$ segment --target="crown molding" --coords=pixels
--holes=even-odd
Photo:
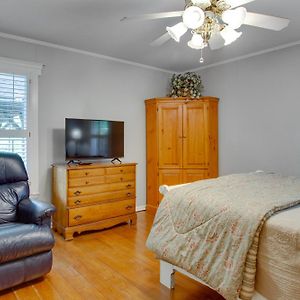
[[[148,65],[138,63],[126,60],[100,54],[93,52],[78,49],[57,44],[43,41],[35,39],[28,38],[16,35],[4,33],[5,32],[0,32],[0,37],[3,38],[19,41],[33,44],[57,49],[71,52],[101,59],[108,60],[125,64],[137,67],[153,70],[162,72],[170,74],[172,74],[175,72],[169,70],[163,69]]]
[[[281,45],[276,47],[266,49],[261,51],[255,52],[245,55],[226,60],[207,65],[202,67],[188,70],[185,72],[194,72],[201,71],[206,69],[211,68],[222,65],[231,63],[242,60],[261,55],[269,53],[276,51],[285,49],[299,45],[300,45],[300,40],[298,41],[286,44]]]
[[[75,53],[88,56],[121,63],[137,67],[153,70],[170,74],[178,74],[179,72],[163,69],[148,65],[138,63],[126,60],[100,54],[93,52],[82,50],[53,43],[43,41],[10,34],[2,32],[0,32],[0,38],[4,38],[19,41],[52,48]],[[289,43],[259,51],[240,56],[230,59],[218,62],[201,67],[187,70],[182,72],[196,72],[234,62],[265,54],[276,51],[300,45],[300,40],[295,42]],[[23,62],[25,66],[29,64],[33,67],[35,63],[15,60],[11,60],[17,62]],[[37,63],[35,66],[38,70],[42,65]],[[4,58],[7,60],[9,58]]]

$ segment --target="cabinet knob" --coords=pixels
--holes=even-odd
[[[123,181],[123,178],[121,176],[120,181]]]
[[[87,177],[89,173],[87,172],[85,172],[85,174]]]
[[[81,219],[83,217],[80,215],[78,215],[73,218],[77,221]]]
[[[129,205],[125,208],[128,210],[130,210],[134,207],[130,205]]]
[[[132,185],[130,184],[128,184],[127,187],[128,188],[132,187]]]
[[[123,173],[123,169],[120,169],[120,172]]]
[[[77,191],[73,193],[75,194],[74,195],[78,196],[79,195],[81,194],[81,191]]]
[[[76,200],[74,203],[77,205],[79,205],[81,202],[81,200]]]
[[[132,194],[131,193],[127,193],[127,195],[129,198]]]
[[[85,182],[87,186],[89,183],[88,181]]]

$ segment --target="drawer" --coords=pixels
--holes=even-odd
[[[106,168],[106,174],[109,175],[118,174],[131,173],[135,173],[135,166],[125,166],[121,167],[121,166],[119,167],[112,167]]]
[[[98,168],[96,169],[87,169],[73,170],[69,170],[69,178],[87,177],[90,176],[101,176],[105,174],[105,169],[103,168]]]
[[[125,174],[120,173],[122,174],[110,175],[106,175],[105,178],[105,182],[108,183],[124,182],[129,181],[134,181],[135,179],[135,173],[123,173]]]
[[[69,187],[85,186],[102,184],[103,183],[105,182],[105,177],[103,176],[91,177],[87,176],[85,177],[73,178],[69,178]]]
[[[75,206],[90,204],[103,201],[112,200],[118,200],[126,199],[135,198],[135,189],[130,189],[126,190],[116,191],[110,192],[106,192],[88,196],[68,197],[68,206]]]
[[[91,223],[110,218],[128,214],[135,212],[135,202],[134,198],[129,200],[126,200],[107,203],[100,204],[96,205],[69,209],[69,226],[74,226],[78,225]]]
[[[126,190],[130,189],[135,188],[135,184],[134,180],[129,182],[115,183],[96,185],[90,186],[72,187],[68,188],[68,196],[71,197],[78,196],[82,196],[96,194],[106,192],[122,190]]]

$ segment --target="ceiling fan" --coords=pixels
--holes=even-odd
[[[242,5],[255,1],[256,0],[185,0],[185,7],[183,11],[178,11],[158,13],[140,15],[131,17],[125,17],[120,21],[145,20],[150,20],[181,17],[182,21],[171,27],[166,27],[167,32],[152,42],[151,46],[159,46],[165,43],[171,38],[180,43],[180,38],[190,29],[193,37],[188,43],[189,48],[201,50],[200,64],[204,62],[203,53],[203,49],[209,45],[212,50],[219,49],[232,43],[238,39],[242,34],[242,32],[237,31],[243,24],[272,30],[279,31],[287,27],[290,21],[284,18],[249,12]]]

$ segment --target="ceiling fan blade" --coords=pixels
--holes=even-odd
[[[245,25],[248,25],[267,29],[272,30],[279,31],[285,28],[289,25],[290,20],[283,18],[271,16],[255,13],[247,12],[246,18],[244,22]]]
[[[241,6],[254,1],[256,0],[226,0],[225,2],[233,8]]]
[[[167,41],[171,39],[171,37],[167,31],[166,33],[161,36],[150,43],[151,46],[156,47],[160,46],[167,42]]]
[[[157,13],[149,14],[145,14],[136,16],[126,17],[123,18],[119,21],[136,21],[149,20],[162,19],[167,18],[180,17],[182,16],[184,11],[174,11],[172,12]]]
[[[220,33],[219,32],[214,34],[213,34],[209,41],[209,45],[212,50],[216,50],[221,48],[224,47],[225,43],[225,42]]]

